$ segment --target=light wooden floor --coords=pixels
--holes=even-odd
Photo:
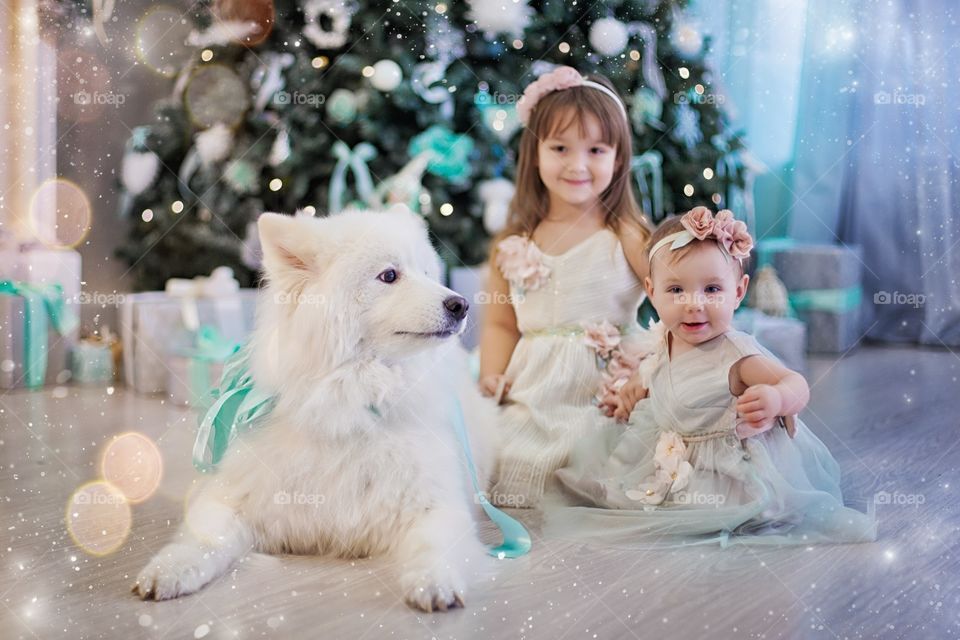
[[[35,393],[15,392],[0,396],[0,508],[3,543],[0,547],[0,635],[4,638],[274,637],[279,638],[672,638],[946,638],[960,636],[960,537],[958,417],[960,413],[960,358],[946,351],[862,347],[842,360],[811,360],[812,403],[804,418],[833,451],[845,470],[844,492],[870,496],[885,490],[906,504],[877,505],[881,538],[874,544],[762,550],[705,548],[653,553],[631,553],[538,539],[529,557],[495,563],[495,578],[471,592],[466,609],[442,614],[415,613],[400,602],[391,568],[376,560],[348,562],[306,557],[253,557],[199,594],[170,602],[141,602],[128,592],[134,576],[153,552],[165,543],[180,520],[183,497],[193,478],[188,460],[195,418],[187,411],[127,393],[69,387]],[[133,509],[133,532],[119,551],[101,558],[84,554],[66,532],[63,512],[75,488],[98,477],[98,454],[114,433],[136,430],[158,440],[166,467],[161,491]]]

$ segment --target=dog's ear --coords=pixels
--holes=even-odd
[[[262,214],[257,222],[263,253],[263,264],[268,276],[274,277],[285,273],[290,274],[307,275],[318,271],[319,248],[315,239],[315,232],[310,228],[313,219],[266,212]]]

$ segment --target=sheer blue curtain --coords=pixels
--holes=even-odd
[[[960,223],[957,181],[960,170],[960,85],[955,81],[960,58],[960,13],[954,1],[890,0],[849,3],[810,0],[808,30],[796,148],[795,208],[791,217],[791,234],[798,239],[842,242],[863,247],[866,335],[874,339],[954,346],[960,344]],[[829,52],[830,44],[844,50]]]
[[[790,188],[806,22],[806,0],[731,0],[727,2],[696,0],[689,5],[687,14],[694,27],[710,37],[711,43],[707,59],[735,125],[745,131],[750,151],[762,169],[756,177],[754,188],[756,234],[761,237],[786,235],[789,211],[793,202]]]
[[[787,234],[799,240],[861,245],[863,253],[865,335],[872,339],[960,347],[960,218],[959,214],[960,136],[960,6],[953,0],[810,0],[785,4],[779,0],[739,0],[728,3],[694,3],[693,12],[703,23],[703,30],[715,35],[713,58],[757,156],[773,170],[767,176],[768,192],[764,193],[758,180],[757,204],[760,236]],[[782,140],[785,135],[793,141],[786,154]]]

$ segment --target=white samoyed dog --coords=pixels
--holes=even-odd
[[[266,280],[251,346],[251,367],[257,386],[276,396],[276,406],[263,425],[240,436],[191,503],[175,539],[159,551],[140,572],[133,589],[141,598],[168,599],[192,593],[226,572],[234,562],[252,550],[272,554],[328,554],[344,558],[385,555],[397,561],[401,594],[410,605],[429,612],[462,605],[469,577],[478,575],[487,555],[474,527],[477,507],[460,444],[452,427],[458,399],[462,407],[482,490],[487,490],[495,456],[495,407],[475,389],[463,350],[454,338],[465,328],[467,300],[439,284],[440,263],[421,217],[408,212],[351,212],[323,219],[266,213],[258,221]]]

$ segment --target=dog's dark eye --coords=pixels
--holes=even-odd
[[[392,269],[387,269],[379,274],[376,278],[381,281],[388,284],[395,282],[398,278],[398,274],[396,270]]]

